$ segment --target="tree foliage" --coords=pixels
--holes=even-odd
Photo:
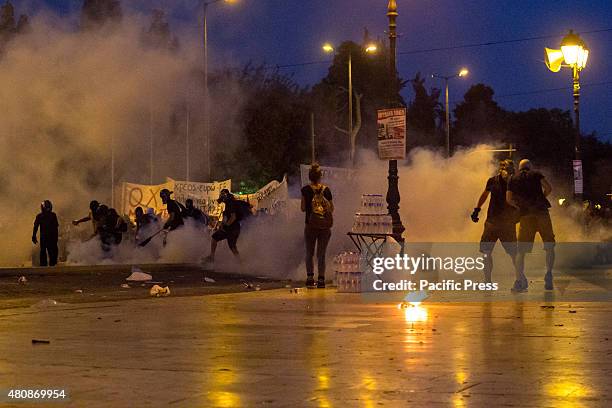
[[[97,29],[106,26],[106,25],[119,23],[122,19],[123,15],[120,0],[84,0],[81,16],[81,27],[86,30]]]

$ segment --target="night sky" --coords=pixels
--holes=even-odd
[[[558,48],[561,38],[571,28],[581,33],[591,51],[587,67],[582,73],[581,125],[584,132],[596,131],[603,139],[612,140],[612,79],[608,75],[612,63],[606,57],[612,54],[612,1],[514,1],[504,0],[430,1],[398,0],[398,30],[401,35],[398,44],[398,67],[402,78],[411,78],[418,71],[426,75],[433,73],[448,75],[466,65],[471,75],[465,79],[455,79],[451,84],[451,103],[458,101],[471,84],[481,82],[493,87],[498,102],[506,109],[519,110],[540,107],[571,109],[571,75],[568,68],[556,73],[549,72],[543,62],[544,46]],[[360,41],[366,26],[374,38],[385,36],[387,0],[238,0],[236,4],[216,3],[209,8],[209,29],[212,63],[237,65],[249,60],[281,65],[327,60],[320,49],[323,42]],[[123,0],[124,9],[142,13],[153,7],[164,8],[171,17],[172,29],[183,37],[198,36],[199,0]],[[39,12],[45,5],[58,13],[70,15],[79,10],[82,0],[29,0],[14,2],[19,11]],[[320,64],[283,68],[301,84],[312,85],[326,74],[329,64]],[[528,38],[550,36],[550,38],[468,48],[400,54],[413,51]],[[428,80],[427,86],[441,86],[439,82]],[[584,32],[611,29],[596,34]],[[413,98],[409,90],[405,95],[407,99]],[[566,90],[553,90],[564,86]]]

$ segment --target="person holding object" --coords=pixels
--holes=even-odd
[[[89,206],[90,210],[88,216],[82,218],[77,220],[72,221],[73,226],[78,226],[79,224],[84,222],[91,221],[92,227],[93,232],[92,237],[96,236],[98,231],[98,222],[100,221],[98,215],[97,215],[100,204],[97,200],[91,200]]]
[[[519,243],[516,264],[516,279],[512,292],[526,292],[528,287],[528,282],[524,274],[524,266],[525,254],[532,252],[536,231],[541,236],[546,254],[545,290],[553,290],[552,270],[555,258],[555,237],[549,212],[550,204],[547,198],[553,188],[541,173],[533,170],[529,160],[525,159],[519,163],[519,173],[511,178],[506,195],[507,202],[520,210],[520,222],[518,238]]]
[[[59,223],[56,215],[52,210],[52,202],[46,199],[41,205],[41,212],[35,218],[33,230],[32,241],[35,245],[38,244],[37,235],[39,227],[40,229],[40,266],[54,266],[57,264],[58,252],[58,235]],[[47,253],[49,258],[49,265],[47,262]]]
[[[172,231],[178,228],[183,225],[182,206],[176,201],[171,198],[172,192],[165,188],[160,191],[160,196],[162,200],[162,203],[166,205],[169,217],[164,226],[164,230]]]
[[[321,184],[322,172],[318,164],[313,164],[309,171],[309,176],[310,184],[302,188],[301,209],[305,214],[305,228],[304,232],[306,253],[305,259],[307,275],[306,285],[309,289],[315,287],[314,274],[314,264],[313,259],[316,246],[316,252],[318,264],[318,277],[316,285],[317,288],[325,288],[326,251],[331,235],[331,228],[333,225],[333,213],[334,209],[331,190],[326,186]]]
[[[518,220],[517,210],[506,202],[507,186],[511,176],[514,174],[514,162],[508,159],[500,161],[497,175],[488,179],[484,190],[480,196],[476,207],[471,215],[471,219],[476,224],[479,220],[478,214],[489,196],[491,196],[489,203],[484,229],[481,239],[480,246],[480,252],[484,254],[484,275],[486,283],[491,283],[493,264],[492,253],[498,239],[511,259],[514,266],[517,250],[516,223]]]
[[[235,198],[228,189],[222,189],[219,197],[217,201],[224,204],[223,219],[220,225],[212,235],[210,255],[203,260],[213,264],[218,242],[228,240],[228,245],[233,254],[240,260],[239,253],[237,247],[237,243],[240,233],[240,222],[243,217],[240,203]]]

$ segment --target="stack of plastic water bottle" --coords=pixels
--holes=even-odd
[[[361,201],[361,206],[359,210],[355,215],[352,230],[353,233],[371,234],[390,234],[393,232],[392,223],[392,219],[390,215],[388,215],[385,205],[384,197],[379,194],[363,194]]]
[[[340,292],[350,293],[361,292],[362,273],[360,270],[360,252],[343,251],[334,258],[334,263],[336,275],[336,281],[337,291]]]

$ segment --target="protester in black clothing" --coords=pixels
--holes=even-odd
[[[190,218],[196,222],[196,225],[208,225],[208,218],[199,208],[195,207],[192,199],[187,199],[185,202],[185,209],[183,212],[183,216],[185,219]]]
[[[518,252],[516,262],[516,279],[513,289],[516,293],[527,291],[528,282],[524,274],[524,264],[525,254],[532,252],[536,231],[541,236],[546,254],[546,261],[545,290],[553,290],[552,270],[555,257],[555,237],[548,209],[552,206],[546,197],[551,193],[552,187],[542,174],[532,170],[530,161],[525,159],[519,163],[519,173],[513,176],[508,184],[507,199],[508,203],[519,209],[520,213],[520,222],[518,238]]]
[[[240,233],[240,220],[241,218],[239,204],[237,204],[235,197],[226,189],[222,189],[217,201],[224,204],[223,220],[219,228],[212,235],[210,255],[205,260],[208,262],[214,262],[215,252],[219,241],[227,240],[229,248],[236,257],[239,258],[239,252],[237,248],[237,243]]]
[[[85,222],[90,221],[92,222],[92,226],[93,236],[97,235],[98,228],[97,224],[99,220],[97,213],[97,211],[100,206],[99,202],[93,199],[90,203],[89,208],[90,210],[88,216],[72,221],[73,225],[77,226],[81,223]]]
[[[49,258],[49,265],[54,266],[57,264],[58,250],[59,223],[56,215],[52,210],[52,204],[49,200],[45,200],[41,205],[41,212],[35,218],[32,238],[32,242],[36,244],[38,243],[37,236],[38,230],[40,227],[40,266],[47,266],[47,254]]]
[[[315,287],[314,276],[314,264],[313,259],[316,245],[316,252],[318,263],[318,277],[316,287],[321,288],[325,288],[326,251],[331,235],[331,228],[333,224],[333,207],[331,190],[326,186],[320,183],[322,176],[322,172],[318,164],[313,164],[309,172],[310,185],[302,187],[301,211],[305,212],[305,237],[306,255],[305,259],[307,274],[306,287]]]
[[[514,165],[513,160],[504,160],[499,163],[499,170],[497,175],[488,179],[484,190],[479,198],[477,205],[471,216],[472,221],[476,223],[479,221],[478,215],[482,206],[490,195],[490,199],[483,233],[481,238],[480,247],[480,251],[485,255],[484,260],[485,269],[484,267],[485,282],[490,283],[492,278],[492,272],[493,264],[492,253],[498,239],[514,264],[516,256],[517,242],[516,233],[516,223],[518,220],[518,214],[515,208],[506,203],[506,198],[507,184],[514,171]]]
[[[162,189],[160,192],[160,196],[163,202],[166,206],[169,217],[163,227],[165,230],[172,231],[178,228],[183,225],[182,208],[175,200],[171,199],[172,192],[167,189]]]

